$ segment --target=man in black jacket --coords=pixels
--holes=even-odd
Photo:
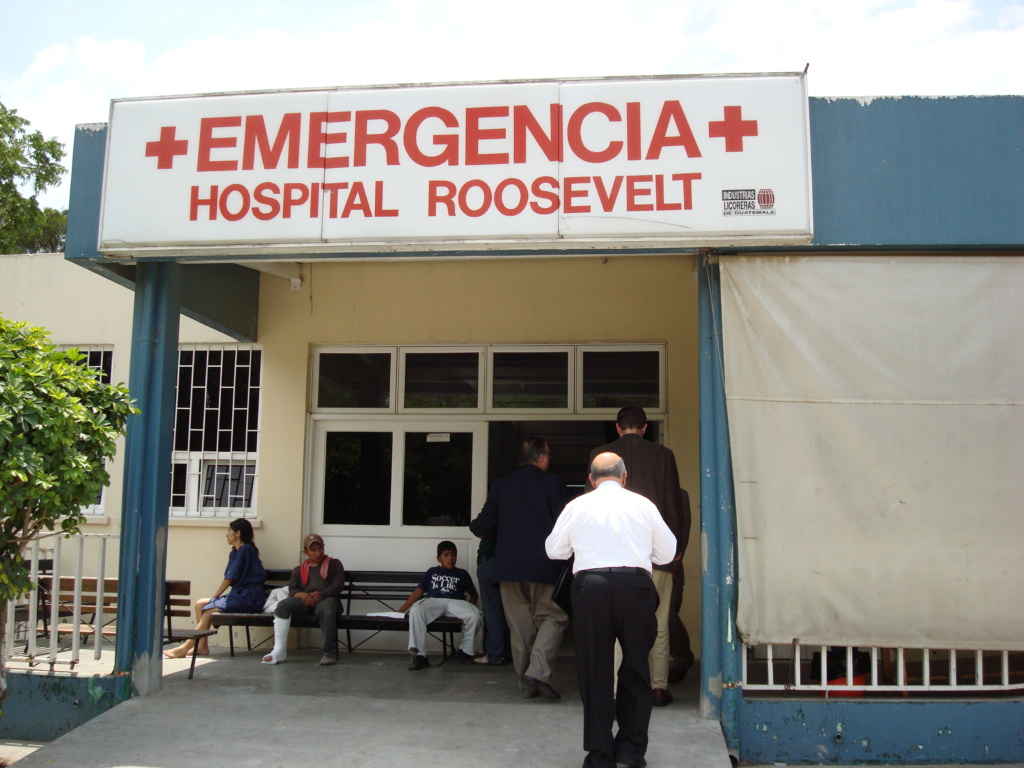
[[[659,598],[657,638],[650,654],[650,674],[655,706],[666,706],[672,702],[672,697],[667,688],[670,664],[669,639],[670,611],[672,604],[673,572],[682,568],[680,559],[687,545],[690,528],[689,506],[684,504],[674,453],[671,449],[645,439],[647,419],[644,409],[637,405],[627,405],[618,412],[616,426],[619,439],[591,451],[591,461],[600,454],[610,452],[619,455],[624,461],[628,474],[627,489],[644,496],[654,503],[677,541],[677,556],[670,564],[654,566],[653,577]]]
[[[550,684],[552,667],[568,622],[568,615],[553,599],[554,584],[563,565],[550,560],[545,553],[545,541],[566,502],[566,485],[560,477],[546,473],[550,463],[550,451],[546,441],[538,436],[524,439],[520,467],[493,482],[481,514],[470,525],[471,532],[479,536],[496,531],[495,576],[500,584],[501,598],[511,635],[513,663],[521,681],[521,696],[531,698],[540,695],[550,699],[559,699],[560,695]]]

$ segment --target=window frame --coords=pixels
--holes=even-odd
[[[486,422],[478,418],[462,419],[410,417],[400,418],[340,419],[326,414],[313,415],[307,448],[310,458],[306,479],[307,511],[310,529],[324,536],[381,537],[409,539],[465,538],[466,526],[407,526],[403,520],[405,465],[405,435],[409,432],[443,433],[468,432],[473,434],[473,455],[470,503],[470,519],[482,507],[487,495],[487,469],[488,427]],[[388,433],[392,435],[392,456],[389,519],[388,524],[378,525],[354,524],[324,524],[323,517],[326,438],[329,432],[367,432]]]
[[[486,375],[486,347],[474,345],[453,346],[410,345],[398,347],[398,377],[396,383],[398,390],[397,413],[404,415],[413,415],[434,416],[440,414],[450,415],[465,414],[484,414],[487,394],[490,389]],[[405,387],[408,355],[413,354],[473,354],[477,354],[477,374],[478,378],[477,405],[472,408],[420,408],[405,406]]]
[[[332,414],[357,414],[364,415],[397,413],[398,361],[399,346],[377,345],[352,346],[326,345],[314,347],[311,362],[310,396],[309,409],[311,413]],[[320,369],[321,357],[325,354],[390,354],[389,377],[389,401],[391,405],[385,408],[365,408],[325,407],[319,406]]]
[[[175,420],[172,426],[172,442],[171,461],[172,485],[168,500],[169,520],[228,520],[240,517],[254,519],[258,518],[259,468],[259,457],[262,436],[264,371],[262,346],[258,344],[207,343],[179,344],[175,383]],[[173,439],[177,426],[179,370],[182,352],[236,352],[259,352],[260,362],[256,422],[256,449],[252,451],[175,450]],[[203,505],[204,487],[207,466],[224,463],[233,466],[254,467],[250,506],[227,506]],[[174,505],[173,473],[175,465],[184,465],[186,476],[184,495],[185,506]]]
[[[620,342],[600,344],[583,343],[574,344],[414,345],[315,345],[311,349],[310,377],[308,392],[309,414],[328,416],[353,415],[360,419],[385,415],[437,417],[477,416],[486,414],[512,418],[535,415],[614,417],[619,407],[593,408],[583,407],[584,354],[588,352],[655,352],[658,356],[658,407],[644,407],[649,415],[664,416],[667,412],[667,392],[666,367],[667,345],[663,342]],[[568,405],[564,408],[507,408],[494,406],[494,355],[504,352],[567,352]],[[478,357],[479,399],[476,408],[413,408],[404,406],[407,355],[416,353],[476,353]],[[321,354],[387,353],[391,355],[390,408],[331,408],[318,406]]]
[[[498,414],[575,414],[576,393],[575,380],[575,345],[524,345],[491,345],[487,347],[487,379],[489,383],[487,390],[487,412]],[[563,408],[513,408],[494,406],[494,377],[495,355],[505,353],[559,353],[564,352],[566,357],[567,405]]]
[[[604,408],[594,407],[585,407],[583,391],[585,377],[584,354],[588,352],[656,352],[658,356],[658,396],[659,402],[657,407],[643,406],[649,420],[652,414],[660,416],[666,414],[666,345],[662,343],[644,343],[628,344],[619,343],[615,344],[584,344],[576,345],[575,369],[576,373],[576,388],[575,392],[577,407],[575,413],[591,416],[608,415],[613,419],[621,406]]]
[[[93,370],[100,371],[107,382],[113,382],[114,360],[115,347],[111,344],[61,344],[58,348],[63,351],[69,351],[74,350],[85,355],[86,359],[78,363]],[[90,518],[100,518],[106,516],[105,508],[109,485],[103,485],[100,490],[99,498],[96,502],[79,507],[79,512],[83,515]],[[88,365],[88,356],[93,353],[98,353],[102,355],[109,354],[110,371],[101,366]],[[108,463],[104,461],[104,469]]]

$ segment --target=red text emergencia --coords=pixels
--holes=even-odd
[[[701,158],[700,148],[679,101],[665,102],[650,138],[644,140],[639,102],[627,102],[623,111],[608,103],[594,102],[582,105],[563,122],[561,104],[551,104],[545,124],[526,105],[467,108],[461,121],[451,110],[433,106],[415,111],[404,123],[397,113],[387,110],[342,111],[284,114],[271,137],[264,115],[204,117],[200,120],[196,172],[225,172],[256,169],[277,170],[282,164],[289,169],[366,167],[374,150],[384,165],[414,164],[422,167],[524,164],[535,151],[549,161],[562,162],[564,149],[582,162],[600,164],[624,156],[628,161],[661,160],[665,151],[678,146],[688,158]],[[176,126],[163,126],[158,140],[146,143],[146,157],[157,157],[159,169],[171,169],[174,157],[187,154],[187,142],[176,139]],[[709,124],[709,136],[725,136],[727,151],[742,151],[742,136],[757,136],[756,121],[741,121],[753,125],[753,132],[726,132],[738,119],[739,107],[726,107],[726,119]],[[583,128],[587,119],[621,125],[621,137],[598,145],[586,141]],[[488,151],[487,142],[505,142],[511,135],[513,151]],[[352,149],[348,154],[330,153],[332,147],[346,145]],[[739,150],[731,149],[738,139]]]

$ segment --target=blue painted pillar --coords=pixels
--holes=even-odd
[[[181,292],[181,267],[173,262],[156,262],[137,265],[129,388],[141,412],[129,421],[126,440],[125,486],[122,505],[118,619],[115,659],[115,675],[130,678],[135,693],[142,695],[160,690],[162,670],[162,620],[170,489],[170,472]],[[118,690],[122,700],[133,693],[126,685]]]
[[[699,350],[701,501],[702,597],[701,714],[707,719],[721,719],[721,684],[722,680],[720,614],[721,590],[719,576],[718,540],[720,535],[719,516],[717,512],[717,489],[719,476],[716,470],[714,446],[718,439],[714,420],[715,412],[711,405],[714,399],[714,368],[717,357],[714,346],[721,342],[714,318],[711,281],[713,273],[717,281],[717,265],[704,263],[700,265],[700,277],[698,281],[699,325]]]
[[[702,584],[702,682],[701,707],[705,717],[720,717],[727,747],[734,752],[738,750],[738,709],[742,692],[740,688],[742,646],[736,633],[735,616],[737,590],[736,575],[736,536],[735,507],[725,392],[721,318],[720,275],[717,263],[703,264],[699,290],[700,334],[700,374],[702,543],[706,558]]]

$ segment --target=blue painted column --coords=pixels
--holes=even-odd
[[[742,646],[736,633],[735,620],[736,596],[736,537],[735,506],[725,394],[720,292],[720,273],[717,263],[703,264],[699,288],[701,458],[702,542],[706,556],[702,585],[702,679],[701,708],[705,717],[720,717],[727,747],[734,752],[738,751],[738,709],[742,692],[740,688]]]
[[[129,388],[141,413],[130,418],[126,439],[125,485],[122,505],[118,619],[115,659],[115,675],[130,679],[134,693],[142,695],[160,690],[162,670],[162,620],[170,489],[170,474],[181,291],[181,267],[173,262],[142,263],[137,266]],[[129,697],[133,691],[122,685],[117,693],[121,699]]]
[[[699,333],[700,443],[701,478],[701,547],[704,560],[702,564],[702,594],[701,715],[707,719],[721,719],[722,691],[721,636],[719,619],[721,596],[718,553],[719,519],[717,512],[717,487],[719,478],[714,461],[714,446],[718,439],[714,420],[715,412],[711,405],[714,399],[714,368],[717,355],[714,348],[720,342],[714,319],[711,281],[713,276],[717,280],[717,265],[701,263],[698,285]]]

